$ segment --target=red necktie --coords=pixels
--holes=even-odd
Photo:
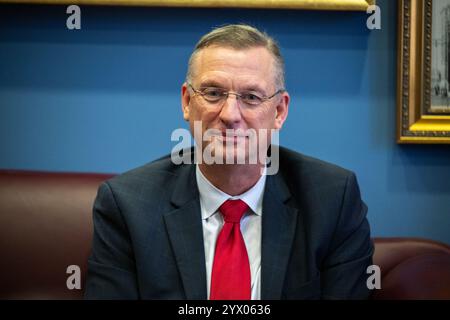
[[[240,220],[248,208],[247,204],[241,200],[228,200],[223,203],[219,209],[223,216],[225,222],[218,237],[216,245],[211,280],[210,300],[247,300],[251,299],[251,277],[249,260],[245,244],[240,228]]]

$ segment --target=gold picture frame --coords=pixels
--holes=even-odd
[[[443,22],[445,22],[446,28],[450,28],[450,6],[448,18],[442,19],[442,13],[433,14],[433,0],[399,0],[398,74],[397,129],[397,142],[406,144],[417,143],[423,144],[450,143],[450,92],[447,80],[450,76],[450,34],[444,30]],[[433,15],[435,19],[433,26]]]
[[[82,5],[103,5],[138,6],[171,7],[228,8],[255,8],[278,9],[298,9],[323,10],[366,11],[369,6],[375,4],[375,0],[0,0],[0,3],[22,3],[45,4],[60,4],[69,5],[73,4]]]

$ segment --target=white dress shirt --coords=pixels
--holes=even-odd
[[[196,164],[196,178],[200,196],[200,200],[202,220],[205,254],[207,281],[207,296],[209,300],[210,293],[211,275],[214,258],[216,241],[224,223],[223,218],[218,209],[228,198],[233,200],[240,199],[249,206],[249,210],[246,212],[241,220],[240,227],[248,253],[251,275],[251,300],[261,300],[261,226],[262,206],[266,175],[266,171],[252,188],[240,195],[236,196],[231,196],[216,188],[202,173]]]

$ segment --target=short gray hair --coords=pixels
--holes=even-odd
[[[202,37],[196,45],[189,59],[186,81],[191,83],[192,77],[193,62],[198,52],[207,47],[215,45],[217,46],[228,47],[238,50],[260,47],[264,47],[274,56],[276,76],[275,74],[275,83],[280,89],[284,89],[285,81],[284,61],[279,47],[275,40],[266,33],[246,24],[231,24],[216,28]]]

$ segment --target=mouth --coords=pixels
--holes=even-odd
[[[221,135],[222,136],[217,136],[218,139],[224,141],[224,142],[229,141],[231,141],[236,142],[241,141],[247,138],[246,136],[237,136]]]
[[[230,132],[222,131],[221,134],[216,135],[217,139],[221,140],[222,141],[231,141],[236,142],[241,141],[245,139],[248,139],[248,135],[243,132]]]

